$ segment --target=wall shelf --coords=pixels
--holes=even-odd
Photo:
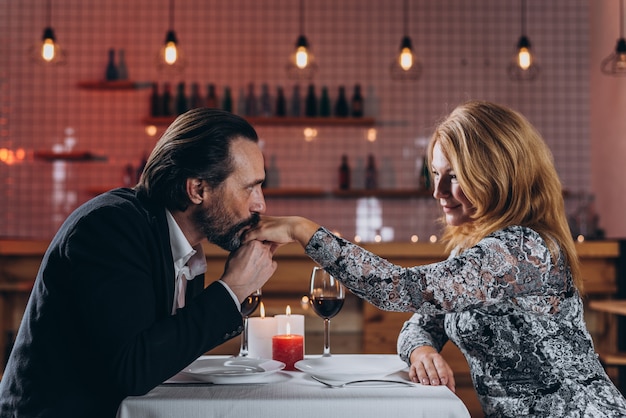
[[[263,193],[266,198],[323,198],[327,196],[327,192],[321,189],[309,188],[264,188]]]
[[[152,82],[142,82],[126,80],[107,81],[103,80],[98,80],[96,81],[84,81],[78,82],[78,87],[82,89],[97,90],[131,90],[142,89],[147,88],[152,86]]]
[[[362,189],[352,190],[334,190],[330,191],[316,188],[264,188],[263,193],[266,198],[299,198],[318,199],[331,198],[352,199],[370,197],[386,199],[432,198],[432,192],[424,189],[388,189],[366,190]],[[118,186],[110,187],[92,187],[86,191],[91,195],[98,195]]]
[[[107,157],[103,155],[97,155],[91,152],[87,151],[56,152],[47,150],[41,150],[39,151],[34,151],[33,155],[35,159],[39,160],[50,161],[69,161],[78,162],[101,161],[107,161]]]
[[[432,191],[428,189],[375,189],[371,190],[361,189],[357,189],[353,190],[334,190],[332,193],[332,197],[339,198],[355,198],[372,197],[384,199],[397,199],[420,198],[432,198]]]
[[[354,118],[356,117],[347,117],[343,118],[339,117],[245,117],[253,126],[299,126],[303,127],[312,126],[326,126],[349,127],[373,127],[376,119],[368,117]],[[147,117],[142,120],[143,123],[149,125],[170,125],[174,120],[176,116],[169,116],[165,117]]]
[[[342,190],[336,189],[331,191],[319,189],[299,188],[265,188],[263,191],[265,197],[272,198],[332,198],[351,199],[369,197],[384,199],[398,199],[419,198],[432,197],[432,192],[424,189],[378,189],[368,190],[364,189]]]

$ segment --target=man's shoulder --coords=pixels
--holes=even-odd
[[[141,197],[135,190],[126,188],[119,188],[108,191],[93,198],[86,202],[74,211],[67,219],[63,226],[71,229],[80,225],[86,226],[91,225],[105,228],[113,223],[135,224],[137,226],[146,222],[149,224],[156,222],[159,224],[165,222],[165,212],[164,208],[153,205],[148,200]]]
[[[83,205],[85,210],[89,212],[96,210],[104,210],[108,209],[115,210],[136,211],[143,212],[157,212],[157,207],[141,196],[134,190],[129,188],[117,188],[108,191],[97,196],[87,202]]]

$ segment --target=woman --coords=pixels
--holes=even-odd
[[[582,280],[575,249],[565,215],[561,186],[548,148],[539,134],[523,116],[507,108],[492,103],[475,101],[459,106],[436,129],[429,144],[428,155],[434,183],[434,197],[442,206],[446,239],[452,254],[446,261],[429,265],[407,268],[394,265],[332,234],[311,221],[300,217],[266,218],[245,238],[271,241],[276,243],[299,242],[311,258],[339,279],[354,293],[384,310],[416,312],[403,328],[398,343],[400,356],[410,364],[410,375],[413,380],[428,384],[444,384],[454,389],[452,371],[438,353],[448,338],[462,350],[469,364],[474,384],[486,417],[546,416],[555,417],[589,416],[626,417],[626,401],[608,378],[597,357],[583,319]]]

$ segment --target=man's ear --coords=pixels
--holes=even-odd
[[[207,196],[205,194],[207,185],[204,181],[198,178],[188,178],[186,182],[186,189],[188,196],[190,200],[193,204],[200,204],[204,201]]]

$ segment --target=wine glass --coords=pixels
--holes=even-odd
[[[238,357],[247,357],[249,353],[248,350],[248,319],[250,315],[254,312],[260,303],[262,294],[261,289],[257,289],[256,291],[251,294],[242,302],[241,307],[241,313],[243,317],[244,327],[242,334],[241,344],[239,353]]]
[[[317,315],[324,319],[324,344],[323,357],[330,357],[330,335],[329,331],[330,323],[330,319],[339,313],[344,303],[345,297],[345,291],[340,282],[320,267],[314,267],[311,278],[310,287],[310,302]]]

